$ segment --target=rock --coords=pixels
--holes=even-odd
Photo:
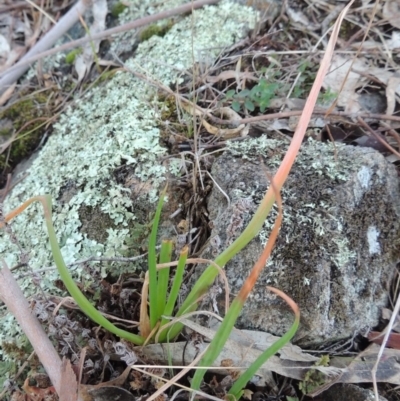
[[[336,384],[331,387],[323,393],[323,397],[324,401],[373,401],[376,399],[372,390],[362,388],[352,384]],[[379,401],[386,401],[386,398],[379,396]]]
[[[386,305],[389,285],[396,262],[399,258],[400,213],[398,176],[393,166],[386,162],[383,156],[374,150],[337,144],[335,148],[331,145],[309,140],[303,147],[282,190],[284,220],[272,255],[244,307],[237,326],[241,328],[264,330],[276,335],[283,335],[293,323],[293,314],[285,303],[266,290],[266,285],[274,286],[282,290],[298,303],[301,313],[301,324],[294,341],[304,346],[346,338],[363,329],[377,325],[381,307]],[[263,137],[230,143],[226,152],[214,162],[211,175],[230,199],[229,205],[225,195],[215,186],[207,203],[213,228],[210,243],[202,256],[213,259],[239,236],[253,215],[269,184],[266,173],[272,174],[278,169],[288,144]],[[274,217],[268,217],[260,233],[237,255],[228,263],[225,269],[232,295],[237,293],[263,249],[274,221]],[[276,217],[276,206],[272,214]]]

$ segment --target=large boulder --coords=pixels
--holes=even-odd
[[[399,257],[400,218],[400,198],[398,177],[395,168],[380,154],[372,149],[322,143],[311,140],[304,143],[282,191],[284,219],[275,248],[246,304],[238,321],[238,327],[264,330],[277,335],[283,335],[293,323],[293,314],[287,305],[266,289],[267,284],[281,289],[298,303],[301,313],[301,324],[295,339],[299,344],[309,345],[348,337],[359,331],[377,325],[381,308],[387,304],[389,284]],[[272,175],[280,165],[288,144],[264,137],[230,143],[226,152],[214,162],[211,174],[225,194],[216,185],[207,203],[213,228],[210,244],[202,256],[212,258],[236,239],[250,220],[269,185],[266,172]],[[261,231],[246,248],[231,260],[225,268],[231,291],[237,293],[262,251],[274,222],[276,207]]]

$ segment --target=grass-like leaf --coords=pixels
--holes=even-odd
[[[160,195],[160,197],[154,218],[151,232],[149,241],[148,258],[149,283],[150,323],[151,331],[156,325],[159,317],[158,312],[158,293],[157,295],[158,287],[157,258],[156,244],[158,227],[167,187],[163,191]]]
[[[167,292],[168,288],[170,271],[170,267],[164,267],[158,271],[158,283],[157,299],[158,303],[157,312],[157,321],[159,320],[164,312],[167,300]],[[163,240],[162,242],[160,254],[159,263],[167,263],[171,262],[172,251],[173,247],[172,241],[168,240]]]
[[[167,303],[164,310],[164,316],[168,317],[172,317],[172,314],[177,300],[179,295],[179,293],[183,280],[184,271],[188,254],[188,246],[185,246],[181,251],[173,282],[168,299]],[[161,327],[170,320],[162,317]]]
[[[266,287],[284,299],[291,307],[295,315],[295,321],[289,330],[279,339],[275,342],[254,361],[251,365],[235,382],[229,391],[229,395],[233,395],[234,399],[239,400],[243,393],[243,389],[251,379],[268,359],[277,352],[293,338],[298,328],[300,320],[300,312],[297,304],[283,292],[272,287]]]
[[[226,315],[199,364],[200,367],[205,366],[211,366],[222,350],[233,328],[247,298],[255,284],[269,257],[276,241],[283,218],[282,207],[282,202],[279,190],[271,177],[271,187],[275,192],[278,208],[278,215],[268,241],[262,253],[252,269],[238,294],[232,303]],[[196,390],[200,388],[201,381],[205,374],[204,370],[200,369],[196,371],[191,384],[192,389]]]

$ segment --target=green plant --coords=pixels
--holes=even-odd
[[[65,57],[65,62],[70,65],[74,63],[77,56],[81,54],[82,54],[83,51],[82,48],[78,48],[69,52]]]
[[[42,204],[52,252],[59,273],[68,291],[85,314],[95,322],[111,332],[137,345],[141,345],[155,337],[156,333],[165,342],[179,334],[182,327],[180,323],[174,324],[168,331],[164,329],[172,317],[183,279],[184,269],[187,262],[188,248],[186,247],[181,251],[172,286],[168,296],[168,287],[170,276],[170,269],[172,250],[172,242],[167,240],[162,241],[159,259],[161,266],[157,266],[156,241],[160,217],[165,195],[166,188],[161,194],[154,218],[149,243],[148,268],[149,308],[149,317],[147,313],[147,285],[143,289],[140,325],[140,335],[134,334],[118,328],[102,315],[85,296],[74,282],[63,259],[52,223],[51,205],[51,197],[47,195],[30,198],[19,207],[5,216],[5,222],[0,223],[0,227],[27,208],[31,203],[38,201]],[[200,363],[200,366],[206,366],[214,361],[222,349],[232,329],[246,299],[261,272],[272,249],[279,230],[282,218],[280,196],[277,187],[273,185],[279,205],[279,216],[265,249],[239,294],[232,304],[219,330]],[[299,323],[299,312],[295,304],[286,295],[275,289],[269,288],[289,302],[295,313],[295,322],[290,330],[259,357],[249,369],[240,376],[237,382],[232,388],[230,394],[237,398],[241,395],[242,388],[264,362],[292,338],[296,331]],[[254,225],[255,218],[239,239],[241,248],[259,231]],[[199,298],[193,298],[193,290],[191,294],[185,301],[187,307],[182,307],[178,313],[179,316],[187,310],[195,310]],[[202,294],[208,288],[210,276],[215,278],[215,274],[206,274],[201,277],[194,287],[199,287]],[[198,388],[205,372],[199,369],[193,378],[192,387]],[[264,202],[255,215],[264,214],[269,202]],[[228,254],[231,258],[236,252]],[[218,271],[212,264],[211,266]],[[194,294],[198,293],[197,289]]]
[[[187,262],[187,248],[181,252],[172,287],[168,297],[167,292],[169,281],[172,247],[171,241],[163,241],[161,248],[159,260],[164,266],[157,266],[156,240],[159,222],[165,194],[165,189],[160,198],[153,222],[149,243],[148,267],[149,317],[147,313],[147,301],[146,284],[143,289],[140,325],[140,334],[134,334],[118,328],[105,318],[86,298],[74,282],[63,260],[52,223],[51,208],[51,197],[47,195],[31,198],[4,217],[6,223],[20,213],[34,201],[42,202],[53,255],[60,275],[67,289],[80,307],[92,320],[111,332],[140,346],[157,336],[162,343],[176,337],[184,326],[178,322],[169,325],[182,281],[184,267]],[[204,272],[198,280],[176,314],[177,317],[196,309],[199,301],[213,282],[219,271],[215,265],[222,267],[257,235],[276,199],[279,207],[279,213],[276,223],[264,250],[238,295],[232,304],[221,326],[200,362],[199,366],[210,366],[220,353],[250,292],[253,287],[271,252],[278,234],[282,218],[280,190],[290,170],[301,143],[302,135],[296,134],[291,146],[262,201],[251,221],[240,236],[226,249],[215,260]],[[299,324],[299,312],[295,304],[276,289],[271,289],[289,302],[295,313],[295,322],[289,331],[258,358],[249,369],[240,376],[237,383],[231,388],[230,395],[235,398],[239,397],[245,384],[263,363],[293,337]],[[192,389],[199,389],[205,370],[197,370],[192,381]],[[0,223],[1,228],[4,223]]]
[[[123,13],[123,11],[128,7],[122,2],[118,2],[114,4],[111,10],[111,12],[112,16],[116,18],[121,14]]]
[[[303,381],[299,383],[299,389],[304,393],[302,394],[307,394],[311,392],[315,389],[321,386],[325,383],[326,379],[326,375],[319,370],[318,371],[318,367],[325,367],[329,366],[330,359],[328,355],[324,355],[314,364],[315,368],[311,368],[306,374]]]
[[[329,105],[337,98],[338,94],[335,92],[331,91],[331,89],[329,88],[322,93],[321,92],[318,98],[318,103],[322,105]]]
[[[168,23],[161,26],[156,24],[151,24],[141,31],[140,36],[140,41],[143,42],[150,39],[153,36],[158,36],[163,37],[171,28],[173,24],[173,22]]]
[[[232,100],[231,106],[234,111],[239,112],[242,108],[252,112],[254,111],[256,107],[259,107],[260,112],[264,112],[270,104],[271,99],[275,96],[278,89],[280,85],[278,82],[268,82],[265,78],[261,78],[257,85],[256,85],[251,89],[246,89],[242,90],[237,93],[233,89],[226,92],[225,100]]]

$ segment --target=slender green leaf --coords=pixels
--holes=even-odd
[[[239,315],[243,305],[244,304],[237,299],[235,299],[232,303],[219,328],[216,334],[213,339],[209,345],[207,350],[205,354],[198,364],[197,366],[200,367],[211,366],[214,361],[218,356],[222,350],[226,342],[229,337],[233,327]],[[200,388],[201,382],[206,372],[204,369],[196,369],[196,371],[191,382],[191,388],[196,390]]]
[[[229,394],[232,394],[237,400],[240,398],[242,391],[247,384],[251,379],[268,359],[276,353],[293,338],[298,329],[300,318],[300,314],[296,314],[295,320],[288,332],[275,342],[254,361],[251,365],[236,381],[229,391]]]
[[[183,280],[184,271],[188,254],[188,248],[189,247],[185,246],[180,253],[178,264],[176,268],[175,274],[172,286],[164,312],[165,317],[171,317],[177,300],[179,295],[179,293]],[[161,327],[169,321],[168,319],[162,317]]]
[[[166,307],[168,285],[169,283],[170,268],[169,267],[158,270],[158,284],[157,299],[158,303],[157,312],[157,322],[164,313],[165,305]],[[167,263],[171,262],[171,260],[173,245],[172,241],[168,240],[163,240],[161,247],[159,263]]]
[[[156,267],[157,261],[156,243],[157,239],[158,226],[161,214],[162,207],[164,202],[165,193],[167,188],[165,188],[160,195],[160,197],[154,218],[153,223],[152,229],[149,240],[148,259],[149,281],[149,292],[150,326],[152,330],[155,326],[159,317],[157,312],[158,308],[157,292],[158,288],[157,280],[158,276]]]

